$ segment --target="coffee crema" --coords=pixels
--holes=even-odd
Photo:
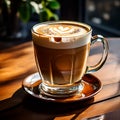
[[[85,25],[84,26],[81,24],[76,24],[73,22],[65,23],[67,22],[53,22],[55,23],[50,22],[49,24],[38,24],[38,25],[33,27],[33,39],[35,43],[40,45],[44,47],[54,48],[58,49],[62,48],[60,49],[69,48],[74,48],[78,47],[83,46],[90,42],[89,36],[90,38],[92,34],[88,35],[85,34],[89,34],[91,30],[91,28],[89,26]],[[85,35],[87,36],[83,37],[81,36],[84,36]]]

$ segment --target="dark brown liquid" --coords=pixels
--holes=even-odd
[[[42,75],[43,76],[41,76],[44,81],[43,82],[52,86],[53,85],[69,85],[79,81],[83,75],[86,69],[86,63],[89,52],[90,45],[89,43],[83,46],[78,48],[66,49],[55,49],[43,47],[38,44],[34,43],[34,49],[35,53],[36,61],[39,71]]]

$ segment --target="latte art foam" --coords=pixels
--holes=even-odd
[[[81,28],[77,26],[71,26],[73,25],[69,26],[71,25],[66,25],[60,24],[62,25],[55,25],[45,26],[35,30],[37,31],[37,32],[48,35],[55,36],[62,36],[60,37],[67,36],[71,36],[75,34],[77,34],[81,35],[87,33],[86,29],[85,29],[81,27]]]
[[[32,36],[34,43],[38,44],[38,45],[49,48],[62,49],[76,48],[82,46],[83,46],[89,43],[91,39],[91,30],[90,26],[89,26],[85,24],[73,22],[61,21],[57,21],[59,22],[48,22],[40,24],[38,24],[33,27]]]

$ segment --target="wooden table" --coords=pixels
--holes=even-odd
[[[22,81],[28,76],[33,73],[37,72],[37,71],[34,59],[33,48],[32,42],[27,42],[10,48],[6,49],[0,51],[0,119],[5,118],[3,119],[21,120],[25,119],[34,120],[40,119],[41,120],[71,120],[69,119],[76,120],[81,120],[81,119],[107,113],[115,110],[120,109],[120,51],[119,53],[120,47],[120,38],[108,38],[109,46],[110,50],[109,51],[109,55],[107,61],[102,69],[97,72],[92,75],[94,75],[102,81],[103,87],[101,91],[92,99],[93,103],[89,105],[85,106],[82,106],[82,103],[73,103],[66,105],[50,103],[47,103],[43,101],[37,100],[31,97],[26,94],[22,88]],[[92,50],[91,55],[88,62],[90,64],[94,64],[98,59],[101,55],[99,51],[99,43],[98,45],[93,47]]]

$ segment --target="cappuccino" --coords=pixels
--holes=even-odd
[[[108,44],[106,39],[101,35],[96,35],[92,37],[92,30],[90,26],[83,23],[67,21],[55,21],[53,22],[46,22],[33,26],[32,31],[32,37],[34,48],[34,53],[37,67],[38,67],[39,74],[42,81],[39,86],[40,94],[51,98],[52,97],[61,97],[59,98],[69,97],[74,95],[76,97],[77,94],[83,95],[82,90],[84,89],[85,85],[82,79],[84,75],[84,74],[94,72],[100,69],[104,64],[108,55]],[[90,48],[90,46],[97,42],[101,42],[101,43],[103,49],[103,53],[101,59],[95,65],[91,66],[87,66],[87,59],[89,54]]]

